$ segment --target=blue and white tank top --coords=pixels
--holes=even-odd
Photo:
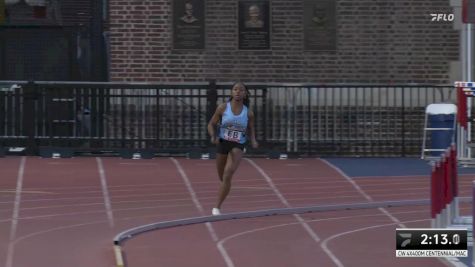
[[[235,115],[232,111],[231,104],[232,103],[228,102],[226,104],[226,108],[222,116],[219,134],[219,136],[221,139],[242,144],[244,144],[247,139],[246,134],[248,123],[248,110],[247,106],[243,105],[242,111],[239,115]]]

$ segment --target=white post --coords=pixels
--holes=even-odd
[[[457,218],[460,216],[459,211],[459,199],[460,198],[456,197],[454,199],[454,217]]]
[[[445,222],[447,228],[448,227],[452,224],[452,217],[451,219],[452,213],[451,205],[450,203],[446,205],[446,215],[445,219],[446,223]]]
[[[436,215],[435,224],[435,228],[442,228],[442,224],[441,217],[442,217],[441,213],[440,213]]]

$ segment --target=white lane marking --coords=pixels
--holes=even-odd
[[[193,202],[200,213],[201,215],[205,214],[204,210],[197,197],[196,193],[193,188],[191,184],[190,180],[180,163],[174,158],[170,158],[175,165],[181,177],[187,188],[188,192],[189,192]],[[218,250],[226,263],[226,266],[230,267],[234,267],[235,266],[228,253],[224,248],[219,248],[221,247],[217,246]],[[205,224],[214,242],[217,242],[219,239],[212,225],[209,222]]]
[[[14,245],[13,241],[15,240],[19,216],[20,207],[22,190],[24,177],[24,173],[26,161],[26,157],[22,157],[21,160],[19,169],[17,177],[17,181],[16,192],[12,217],[11,224],[11,228],[8,247],[7,250],[6,267],[12,267],[14,251]]]
[[[274,225],[272,225],[260,228],[257,228],[241,232],[228,236],[219,242],[224,243],[230,240],[244,235],[262,231],[270,230],[270,229],[283,227],[295,225],[299,224],[299,222],[294,222],[290,223],[286,223]],[[316,222],[334,220],[351,219],[369,217],[376,217],[385,216],[382,214],[366,214],[362,215],[345,216],[337,217],[333,217],[307,220],[306,223],[312,222]],[[409,211],[398,212],[395,214],[403,214],[420,213],[420,211],[414,211],[413,210]]]
[[[98,221],[90,222],[70,225],[62,226],[31,233],[25,236],[19,238],[14,241],[15,245],[32,237],[52,232],[57,231],[93,225],[104,223],[107,222],[104,220],[100,220]],[[327,218],[321,219],[317,219],[309,221],[310,222],[324,220],[336,220],[340,219],[360,217],[373,216],[377,216],[379,215],[374,215],[362,215],[342,217]],[[137,217],[137,216],[123,218],[117,219],[122,221],[129,220],[135,220],[138,218],[147,218],[149,217],[156,218],[156,215],[149,215],[145,216],[141,216]],[[222,240],[222,244],[223,243],[235,237],[230,236],[225,238],[227,240]],[[274,228],[281,226],[287,226],[287,224],[283,225],[278,225],[269,227],[269,229]],[[407,212],[400,212],[403,213],[413,213],[413,211],[409,211]],[[247,233],[239,233],[235,235],[242,235]],[[298,224],[298,222],[293,222],[295,223],[290,223],[290,225],[294,224]],[[260,230],[255,228],[255,231],[250,230],[253,232]]]
[[[348,231],[338,233],[329,237],[324,240],[323,241],[321,245],[323,250],[331,254],[335,257],[336,257],[333,253],[328,247],[328,242],[332,240],[340,237],[345,235],[354,233],[371,229],[384,227],[402,223],[398,219],[399,223],[396,222],[392,223],[375,225],[367,227],[360,228]],[[419,219],[421,220],[404,221],[404,223],[411,223],[418,222],[427,221],[430,219]],[[344,265],[339,261],[338,267],[344,267]]]
[[[286,199],[281,193],[276,186],[269,175],[259,166],[253,161],[251,159],[245,158],[245,160],[249,162],[261,175],[266,181],[277,196],[279,199],[285,206],[290,208],[291,206]],[[297,220],[307,232],[315,242],[319,242],[320,239],[313,229],[306,223],[300,215],[296,214],[294,214],[294,216]]]
[[[266,187],[253,187],[239,186],[235,186],[234,189],[244,189],[259,190],[269,190],[272,188]]]
[[[347,175],[339,168],[327,161],[323,159],[318,159],[321,161],[331,168],[337,172],[349,182],[355,189],[369,201],[373,201],[373,199],[367,194],[361,188],[356,182]],[[406,226],[393,216],[384,208],[379,208],[379,210],[389,217],[391,220],[398,224],[398,226],[402,228],[406,228]]]
[[[60,194],[58,193],[49,192],[43,191],[28,191],[24,190],[20,193],[25,194]],[[15,190],[0,190],[0,194],[2,193],[11,194],[15,193],[16,195],[17,191]]]
[[[132,162],[120,162],[119,165],[123,165],[138,166],[157,166],[157,163],[148,163]]]
[[[102,192],[103,193],[104,203],[110,227],[114,227],[114,219],[111,204],[108,188],[107,183],[107,178],[105,172],[105,171],[101,158],[97,157],[96,156],[96,160],[98,167],[98,171],[100,176]]]
[[[42,215],[27,217],[20,217],[17,219],[22,220],[29,220],[45,218],[49,217],[62,216],[74,216],[78,215],[87,214],[101,213],[104,211],[100,210],[98,211],[89,212],[85,212],[77,213],[79,212],[64,214],[56,214]],[[115,209],[118,211],[142,210],[151,209],[155,209],[158,207],[154,206],[149,207],[128,208],[120,209]],[[392,214],[413,213],[419,213],[425,211],[423,210],[414,210],[416,211],[404,212],[398,212]],[[255,208],[260,209],[266,209],[273,208],[268,205],[264,206],[254,206]],[[0,219],[0,224],[3,223],[11,223],[12,219]],[[182,215],[182,213],[176,214],[178,213],[160,213],[166,215],[174,214],[178,215]],[[471,207],[467,208],[461,208],[461,210],[466,211],[471,211]],[[177,205],[175,206],[186,207],[193,207],[195,206],[185,205]]]

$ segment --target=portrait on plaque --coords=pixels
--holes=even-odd
[[[261,50],[270,49],[270,4],[268,0],[240,0],[238,7],[238,48],[242,50]]]
[[[250,6],[248,12],[248,17],[246,21],[245,22],[245,27],[248,28],[262,28],[264,24],[261,18],[262,17],[260,9],[258,5],[253,4],[253,5]]]
[[[196,49],[205,49],[205,7],[204,0],[173,0],[173,49],[180,49],[190,50]]]
[[[183,22],[188,24],[196,22],[198,20],[193,14],[193,4],[190,2],[186,2],[185,5],[185,13],[181,18],[181,19]]]
[[[336,45],[337,41],[336,38],[337,34],[336,15],[336,3],[332,0],[304,0],[304,15],[303,19],[304,31],[304,50],[311,51],[336,51]]]

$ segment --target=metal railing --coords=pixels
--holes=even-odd
[[[207,133],[207,123],[217,106],[229,97],[231,84],[202,83],[184,84],[94,83],[70,82],[38,82],[4,81],[0,87],[0,146],[25,146],[32,155],[37,152],[38,147],[62,147],[71,148],[78,152],[103,151],[126,148],[141,149],[150,149],[166,153],[182,153],[194,149],[206,149],[211,147]],[[425,107],[430,103],[441,102],[455,102],[452,86],[414,85],[338,85],[247,84],[251,94],[251,107],[256,115],[256,130],[261,149],[249,153],[259,153],[271,150],[296,154],[334,156],[417,156],[421,149]]]

